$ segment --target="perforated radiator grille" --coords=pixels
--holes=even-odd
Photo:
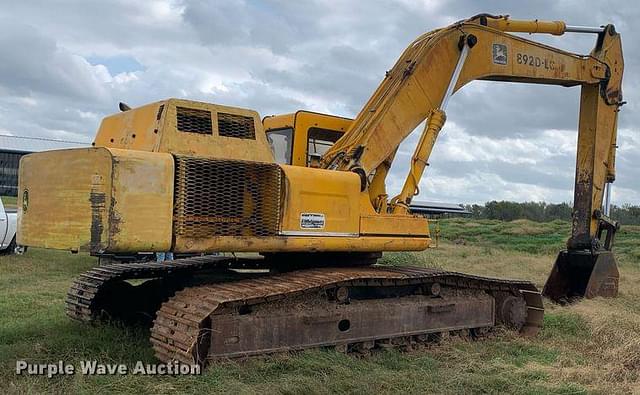
[[[175,202],[174,211],[174,231],[176,235],[186,238],[204,238],[214,236],[275,236],[278,232],[280,221],[281,192],[283,175],[280,167],[275,164],[229,160],[221,160],[183,156],[176,156]]]

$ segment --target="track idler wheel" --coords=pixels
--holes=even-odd
[[[527,306],[524,298],[520,295],[515,295],[510,293],[500,292],[495,294],[496,308],[496,318],[499,324],[513,330],[520,331],[526,323],[527,315]]]

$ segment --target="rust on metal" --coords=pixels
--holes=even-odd
[[[104,229],[103,220],[104,211],[106,208],[106,194],[92,189],[90,194],[91,212],[90,242],[91,251],[99,251],[102,247],[102,234]]]
[[[563,303],[569,303],[579,298],[610,297],[616,297],[618,293],[619,273],[612,251],[577,251],[565,250],[560,252],[558,256],[543,290],[543,295],[556,302]]]
[[[198,257],[161,263],[127,264],[113,264],[100,266],[81,274],[73,283],[69,289],[65,303],[66,307],[66,314],[73,319],[86,322],[95,321],[105,314],[111,318],[121,318],[126,319],[140,312],[147,314],[148,311],[137,310],[136,302],[130,292],[135,288],[124,281],[134,279],[160,279],[165,278],[182,279],[186,276],[192,276],[196,271],[212,268],[227,268],[235,259],[220,257]],[[153,295],[139,295],[145,299],[150,299]],[[117,303],[124,299],[125,303],[120,307]],[[118,312],[125,315],[125,317],[119,316]],[[165,292],[171,292],[168,288]]]
[[[89,322],[102,318],[130,320],[142,317],[152,322],[151,341],[158,359],[204,364],[211,360],[259,355],[277,352],[331,346],[347,352],[367,352],[375,348],[407,347],[439,338],[442,333],[465,333],[478,336],[497,325],[507,326],[529,336],[537,334],[542,326],[543,308],[540,293],[531,282],[488,278],[428,268],[379,266],[301,269],[279,274],[248,275],[235,273],[237,281],[192,280],[200,274],[229,272],[228,268],[251,268],[269,264],[262,259],[244,259],[208,256],[184,259],[161,263],[131,264],[114,264],[97,267],[81,275],[69,289],[65,311],[73,319]],[[151,279],[135,287],[124,280]]]
[[[174,220],[174,229],[178,243],[215,236],[276,236],[280,225],[280,212],[283,178],[282,170],[276,164],[233,160],[225,160],[175,155],[176,166]]]
[[[542,325],[543,309],[542,300],[536,288],[530,282],[493,279],[423,268],[401,267],[359,267],[355,268],[315,268],[238,282],[191,287],[179,292],[162,305],[157,314],[151,333],[151,341],[160,360],[176,359],[189,363],[202,363],[217,358],[240,357],[323,346],[345,346],[349,349],[358,348],[360,344],[464,329],[469,330],[491,327],[498,323],[517,328],[525,335],[536,335]],[[333,293],[325,291],[346,288],[353,290],[348,305],[342,297],[332,305],[325,296]],[[428,289],[422,293],[423,285],[429,286],[436,281],[442,285],[442,295],[433,298]],[[520,302],[502,306],[502,299],[490,296],[497,292],[510,294]],[[496,316],[495,309],[509,312]],[[354,294],[360,291],[360,299]],[[500,322],[506,319],[514,322]]]

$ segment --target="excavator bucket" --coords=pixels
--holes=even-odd
[[[602,251],[594,253],[587,251],[573,251],[565,250],[560,252],[543,290],[543,296],[547,297],[556,302],[567,303],[577,298],[612,297],[616,297],[618,293],[619,272],[612,251]]]

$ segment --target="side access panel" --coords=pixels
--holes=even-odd
[[[19,193],[17,242],[22,245],[47,248],[71,250],[89,250],[100,247],[100,241],[108,239],[108,227],[103,226],[108,223],[108,209],[111,205],[111,181],[112,177],[111,156],[108,150],[87,148],[44,152],[26,155],[21,159],[19,169]]]
[[[360,178],[353,172],[342,172],[296,166],[280,165],[284,172],[286,185],[283,214],[280,234],[286,236],[320,236],[357,237],[360,233],[359,219],[360,215]]]
[[[166,251],[171,249],[172,216],[173,204],[173,160],[171,155],[139,151],[99,148],[88,148],[45,152],[27,155],[21,160],[19,186],[20,201],[18,219],[18,242],[28,246],[98,253],[107,252]]]

